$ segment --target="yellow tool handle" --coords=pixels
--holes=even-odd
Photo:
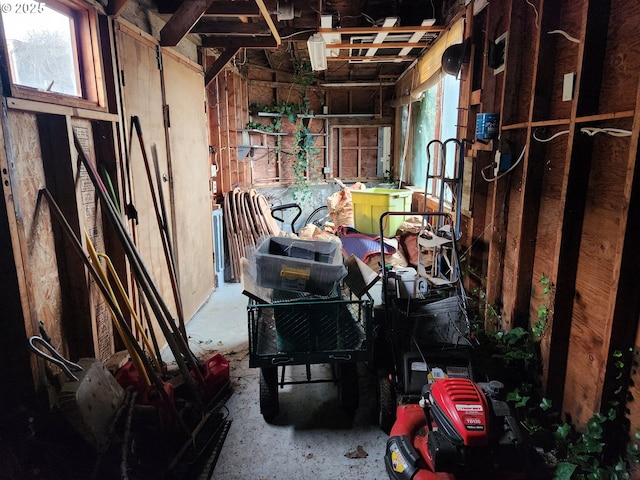
[[[283,265],[281,269],[281,277],[291,279],[298,279],[309,280],[310,276],[310,268],[299,268]]]

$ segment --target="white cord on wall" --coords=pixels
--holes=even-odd
[[[619,137],[624,137],[631,136],[632,132],[628,130],[610,127],[597,128],[593,127],[585,127],[580,129],[580,132],[592,136],[598,133],[605,133],[612,136]],[[514,170],[524,157],[526,149],[526,145],[515,163],[509,168],[500,174],[493,177],[487,177],[485,172],[489,169],[494,169],[496,164],[492,163],[481,170],[481,174],[484,180],[488,182],[493,182],[498,180]],[[532,135],[535,140],[542,143],[549,142],[562,135],[569,133],[569,130],[564,130],[556,133],[550,137],[545,139],[537,137],[535,130]]]
[[[568,40],[571,42],[579,44],[580,40],[570,35],[565,31],[560,29],[549,31],[548,30],[547,34],[559,34],[563,36]]]
[[[492,163],[486,167],[481,170],[481,174],[484,180],[488,182],[492,182],[496,181],[505,176],[517,167],[518,165],[524,157],[526,150],[526,145],[522,151],[520,155],[514,164],[506,170],[499,175],[492,177],[486,177],[485,171],[490,168],[494,168],[494,163]]]

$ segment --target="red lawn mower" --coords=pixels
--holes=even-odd
[[[397,418],[387,442],[385,465],[390,478],[394,480],[445,480],[476,479],[497,479],[512,480],[525,478],[523,471],[526,458],[525,440],[518,423],[507,403],[498,399],[502,386],[501,382],[476,383],[468,379],[456,378],[442,378],[424,386],[420,403],[400,405],[397,410]]]

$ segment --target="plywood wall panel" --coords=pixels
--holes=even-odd
[[[347,89],[339,89],[341,90],[333,89],[330,94],[328,104],[329,114],[340,114],[349,113],[349,93]]]
[[[552,81],[548,89],[549,95],[544,105],[549,107],[549,114],[536,110],[533,118],[542,120],[553,119],[565,119],[571,116],[572,101],[562,101],[564,75],[570,73],[576,73],[578,68],[579,45],[568,40],[559,34],[541,35],[541,42],[552,45],[555,57],[551,62],[546,58],[541,58],[539,62],[546,63],[548,68],[552,69],[554,75],[551,79],[543,78],[539,80],[543,82]],[[579,39],[582,33],[583,13],[584,8],[582,2],[562,2],[560,17],[558,21],[558,28]]]
[[[60,320],[63,312],[62,293],[59,280],[57,258],[49,252],[55,252],[55,246],[51,220],[48,213],[48,207],[44,206],[36,213],[36,202],[38,190],[46,185],[35,115],[26,113],[12,111],[7,114],[11,136],[10,143],[12,149],[11,153],[16,171],[17,189],[13,194],[20,196],[15,202],[21,206],[19,214],[27,243],[29,269],[32,273],[32,284],[28,286],[32,291],[32,299],[36,319],[43,322],[55,346],[59,346],[64,356],[69,354],[66,342],[63,341],[63,328]]]
[[[190,318],[205,300],[214,287],[214,275],[213,258],[209,254],[213,249],[213,244],[208,179],[210,174],[208,148],[208,125],[205,113],[205,102],[202,72],[196,71],[171,57],[165,54],[163,65],[166,93],[166,99],[171,117],[171,126],[169,133],[171,160],[170,182],[163,182],[164,198],[171,201],[170,208],[172,215],[174,246],[180,289],[182,295],[185,318]]]
[[[377,147],[374,149],[364,149],[361,151],[360,166],[360,177],[367,179],[377,179],[377,174],[378,152]]]
[[[97,253],[106,253],[102,219],[102,209],[96,189],[82,164],[74,174],[76,180],[75,189],[75,202],[78,212],[77,221],[79,225],[80,237],[84,238],[85,231]],[[95,356],[102,361],[106,361],[114,352],[114,331],[111,316],[104,298],[94,278],[88,277],[90,309],[89,310],[93,334]],[[71,121],[71,126],[88,159],[97,165],[93,137],[93,129],[90,121],[75,118]],[[67,274],[81,276],[80,282],[84,281],[84,272],[82,268],[70,269],[65,269]],[[66,125],[63,121],[56,133],[63,138],[67,132]],[[69,178],[59,186],[59,191],[71,191],[66,184],[71,182]],[[78,282],[78,279],[71,279],[71,282]],[[74,256],[73,261],[79,261]]]
[[[358,152],[355,150],[342,150],[341,155],[341,179],[350,179],[357,178],[358,174],[357,166],[358,164]]]
[[[611,2],[611,13],[608,32],[600,100],[600,112],[606,112],[632,110],[635,108],[636,93],[640,69],[640,37],[637,33],[638,18],[640,18],[640,2]]]
[[[563,184],[566,160],[566,153],[563,142],[548,145],[545,152],[545,167],[543,173],[537,228],[536,243],[532,281],[532,289],[529,312],[531,321],[535,322],[538,316],[538,308],[543,304],[553,309],[553,304],[547,305],[550,299],[542,294],[543,287],[539,283],[543,275],[551,278],[552,283],[555,283],[556,259],[554,254],[558,249],[558,230],[557,225],[561,223],[563,204]],[[548,321],[547,331],[541,340],[541,348],[543,361],[549,358],[549,352],[551,339],[552,321],[564,322],[568,320],[561,318],[555,319],[552,311]],[[548,374],[548,368],[543,368],[543,377],[546,378]]]
[[[127,133],[131,116],[139,116],[148,157],[151,162],[151,143],[156,145],[161,172],[167,172],[167,163],[161,79],[156,60],[156,49],[123,31],[119,31],[116,37],[120,66],[124,76],[123,94],[124,112],[127,123]],[[162,297],[176,319],[177,313],[173,300],[173,293],[162,244],[162,239],[155,213],[150,188],[139,142],[134,131],[134,139],[127,139],[132,141],[130,163],[134,204],[138,213],[139,221],[137,225],[130,227],[142,258]]]
[[[622,240],[619,236],[620,220],[624,218],[625,201],[624,189],[616,187],[624,184],[627,168],[627,155],[611,155],[611,152],[628,151],[628,141],[622,138],[607,137],[596,138],[593,145],[593,155],[591,172],[576,274],[576,291],[574,301],[568,358],[567,375],[565,383],[565,397],[563,408],[574,413],[576,421],[582,424],[599,408],[606,368],[609,360],[608,343],[611,332],[614,296],[617,289],[616,259],[622,252]],[[590,371],[590,375],[583,374]]]

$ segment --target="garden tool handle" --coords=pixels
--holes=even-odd
[[[68,360],[61,355],[54,347],[41,337],[37,336],[32,336],[29,340],[30,349],[36,354],[60,367],[72,381],[79,381],[78,377],[71,371],[82,371],[83,369],[81,366]],[[49,351],[49,355],[35,345],[39,344]]]

